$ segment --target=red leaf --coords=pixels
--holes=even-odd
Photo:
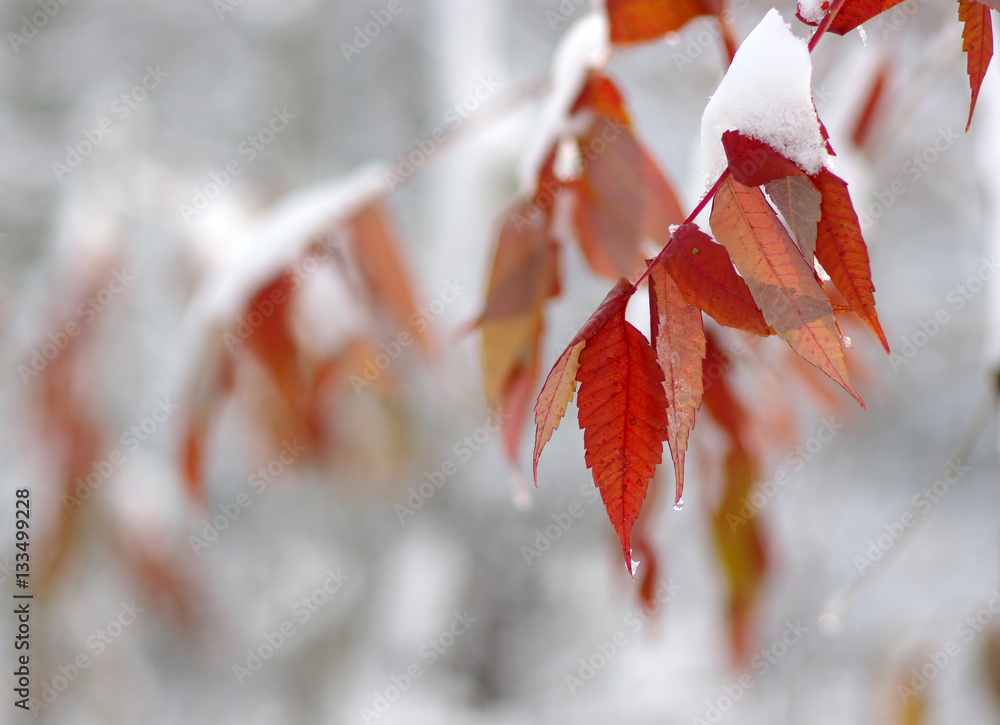
[[[695,415],[701,404],[703,389],[703,362],[706,352],[706,343],[700,308],[688,303],[663,264],[657,262],[651,270],[649,280],[651,335],[658,362],[664,374],[667,405],[667,440],[671,451],[675,474],[675,504],[681,500],[684,482],[684,462],[689,434],[695,423]]]
[[[610,24],[610,39],[612,43],[625,43],[649,41],[680,29],[693,18],[703,15],[719,14],[719,3],[707,3],[700,0],[606,0],[607,12]]]
[[[741,442],[747,419],[746,412],[729,387],[724,375],[726,357],[717,344],[713,336],[706,333],[706,355],[703,362],[703,400],[706,409],[732,440]],[[713,373],[711,367],[714,363],[721,372]]]
[[[871,136],[885,92],[888,83],[889,73],[889,64],[887,59],[883,58],[863,108],[858,118],[851,136],[853,142],[859,149],[864,149]]]
[[[695,224],[689,223],[676,229],[661,258],[667,270],[678,286],[686,301],[702,309],[721,325],[741,329],[759,336],[768,336],[770,331],[745,282],[736,272],[726,249],[699,230]]]
[[[967,72],[969,76],[972,95],[969,115],[966,132],[970,129],[972,117],[981,86],[993,54],[993,33],[989,7],[973,0],[959,0],[959,19],[964,23],[963,32],[963,49],[967,54]]]
[[[812,269],[789,236],[759,189],[746,187],[729,178],[715,195],[711,217],[712,230],[728,250],[768,323],[797,353],[822,370],[864,405],[850,382],[842,351],[839,332],[833,310]]]
[[[571,115],[586,110],[592,111],[600,117],[612,119],[624,126],[630,126],[630,118],[625,108],[623,96],[614,82],[609,78],[594,71],[590,71],[582,88],[570,111]]]
[[[576,379],[581,383],[578,398],[578,416],[580,427],[584,430],[585,458],[619,538],[627,566],[631,574],[631,530],[646,494],[648,483],[662,457],[662,444],[667,434],[666,399],[663,384],[663,373],[657,362],[655,353],[642,333],[625,320],[627,297],[620,297],[612,314],[586,343],[580,355]]]
[[[876,16],[902,2],[904,0],[846,0],[836,16],[830,24],[829,31],[839,35],[843,35]],[[810,25],[817,25],[817,23],[806,23]]]
[[[776,179],[792,176],[802,176],[806,175],[798,166],[767,144],[758,140],[745,136],[738,131],[732,130],[723,133],[722,142],[733,178],[744,186],[761,186]]]
[[[542,450],[558,427],[569,403],[572,399],[576,386],[579,355],[586,341],[602,329],[610,318],[618,312],[619,306],[624,307],[636,289],[628,280],[622,278],[584,325],[557,360],[547,377],[535,405],[536,432],[533,459],[534,478],[537,487],[537,467]]]
[[[876,314],[868,251],[862,236],[859,221],[851,202],[846,182],[824,168],[811,180],[821,193],[821,218],[817,228],[816,256],[850,306],[872,330],[889,354],[889,347]]]

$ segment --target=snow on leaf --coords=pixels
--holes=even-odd
[[[537,187],[539,175],[558,139],[569,131],[571,106],[580,93],[592,69],[602,67],[606,64],[610,51],[608,40],[608,23],[604,13],[592,12],[582,17],[567,30],[556,49],[553,61],[551,78],[552,88],[533,133],[527,143],[521,166],[521,190],[523,194],[531,194]]]
[[[825,169],[811,179],[822,196],[821,206],[822,215],[817,228],[816,256],[852,309],[872,330],[888,353],[889,347],[875,312],[874,291],[867,248],[863,239],[858,218],[851,202],[846,182]]]
[[[662,444],[667,436],[666,397],[663,384],[663,373],[657,362],[656,354],[642,333],[624,319],[628,297],[620,296],[607,319],[587,340],[580,354],[576,378],[580,383],[578,398],[578,421],[584,431],[585,459],[619,538],[626,563],[631,574],[631,530],[646,494],[649,481],[662,458]]]
[[[626,305],[628,300],[635,291],[635,287],[623,277],[609,293],[601,304],[567,346],[549,373],[536,402],[535,409],[536,432],[533,459],[534,478],[537,486],[537,467],[542,450],[558,427],[576,388],[576,376],[579,355],[586,341],[598,332],[618,310]]]
[[[610,39],[612,43],[628,43],[649,41],[679,30],[693,18],[703,15],[718,15],[721,3],[698,0],[607,0],[607,11],[610,23]]]
[[[849,379],[833,310],[812,269],[783,227],[761,191],[728,179],[715,196],[711,216],[711,226],[716,236],[726,247],[769,325],[800,355],[823,371],[864,405]]]
[[[812,25],[818,25],[826,15],[830,9],[830,0],[799,0],[796,14],[802,22]]]
[[[700,309],[688,303],[662,261],[654,264],[649,277],[649,287],[652,342],[655,348],[657,360],[664,374],[664,386],[667,402],[667,440],[672,454],[675,476],[675,504],[681,501],[684,482],[684,463],[690,431],[694,428],[696,411],[700,408],[703,391],[702,362],[705,356],[705,337]]]
[[[973,114],[981,85],[993,55],[993,33],[989,7],[973,0],[959,0],[959,18],[963,25],[963,50],[967,55],[967,72],[970,80],[971,92],[971,102],[966,131],[970,128]]]
[[[772,9],[742,43],[728,71],[706,107],[702,119],[702,147],[703,165],[710,184],[727,168],[727,159],[722,143],[724,131],[738,130],[745,136],[765,143],[810,175],[816,173],[827,163],[828,154],[811,96],[811,65],[807,45],[792,34],[778,12]]]
[[[769,182],[765,186],[765,191],[784,219],[788,228],[807,261],[811,263],[814,256],[817,242],[817,225],[821,217],[821,195],[809,178],[798,176],[790,176]]]
[[[715,242],[694,224],[690,223],[677,228],[661,256],[661,260],[687,302],[701,308],[721,325],[743,330],[759,336],[767,336],[771,333],[744,280],[736,273],[731,259],[725,247]]]

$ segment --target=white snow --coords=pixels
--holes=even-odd
[[[798,5],[798,14],[806,21],[817,24],[821,22],[826,15],[829,9],[829,0],[799,0]],[[825,10],[823,7],[824,4],[828,6]]]
[[[193,306],[196,318],[201,313],[211,320],[234,320],[253,292],[284,268],[300,259],[310,243],[329,231],[334,224],[345,221],[366,204],[384,195],[390,190],[385,178],[386,166],[374,163],[365,166],[348,177],[304,188],[280,201],[276,206],[250,223],[229,248],[234,252],[219,260],[202,285],[203,295]]]
[[[569,111],[581,89],[589,70],[604,67],[610,56],[609,32],[607,20],[603,13],[592,12],[579,20],[569,29],[557,48],[552,66],[552,88],[541,116],[533,134],[528,142],[522,165],[521,183],[522,191],[529,193],[534,190],[539,170],[553,144],[561,136],[569,130]]]
[[[793,35],[777,10],[772,9],[749,35],[738,50],[730,68],[707,105],[702,120],[702,150],[703,166],[708,178],[705,185],[711,185],[726,168],[727,160],[721,141],[723,131],[737,130],[776,149],[809,174],[817,173],[827,162],[828,156],[812,102],[811,91],[811,64],[806,43]]]

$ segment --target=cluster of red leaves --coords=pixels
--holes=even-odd
[[[393,387],[391,371],[379,369],[376,377],[362,363],[377,357],[380,328],[406,331],[419,349],[428,354],[432,347],[423,325],[413,323],[419,315],[410,276],[400,254],[397,237],[382,201],[371,201],[345,219],[331,220],[330,227],[293,266],[278,270],[246,299],[241,320],[259,320],[247,335],[232,327],[208,353],[209,360],[198,390],[191,396],[193,404],[183,439],[182,464],[187,489],[193,500],[204,501],[204,454],[213,423],[222,404],[243,387],[266,399],[260,408],[265,429],[270,430],[275,450],[280,449],[282,440],[299,439],[308,451],[329,449],[332,419],[326,412],[336,393],[350,384],[356,390],[373,384],[384,390]],[[293,270],[302,268],[309,257],[316,263],[313,269],[325,264],[334,265],[348,283],[357,302],[370,312],[374,324],[363,335],[346,341],[333,353],[318,353],[296,323],[295,314],[302,281]],[[324,246],[321,239],[338,241]]]
[[[483,343],[483,369],[488,403],[500,406],[513,417],[503,432],[506,453],[513,461],[539,376],[540,347],[546,303],[559,294],[558,249],[554,229],[557,212],[570,205],[568,213],[574,237],[594,273],[614,279],[638,273],[645,267],[643,245],[648,238],[664,242],[668,227],[684,218],[672,186],[635,135],[620,92],[612,80],[595,72],[586,79],[570,111],[581,130],[569,139],[578,152],[579,166],[569,178],[556,176],[555,165],[559,142],[554,142],[540,171],[534,195],[515,204],[504,219],[494,255],[484,312],[479,320]]]
[[[748,416],[723,379],[704,377],[714,346],[703,325],[703,312],[721,325],[762,337],[777,335],[799,356],[841,386],[864,406],[849,377],[838,314],[853,313],[871,330],[888,353],[888,344],[877,317],[868,254],[846,182],[825,168],[811,176],[766,144],[731,131],[721,138],[730,166],[686,221],[664,176],[633,134],[620,91],[610,79],[592,70],[572,107],[571,142],[579,152],[582,168],[568,179],[557,176],[559,145],[554,143],[539,173],[533,197],[519,201],[508,213],[499,238],[481,327],[487,398],[513,415],[504,437],[507,455],[515,460],[524,417],[538,373],[545,305],[560,292],[554,210],[565,200],[571,207],[571,233],[595,273],[619,278],[616,285],[555,362],[536,399],[533,466],[536,482],[539,457],[576,394],[588,465],[618,537],[630,573],[633,529],[666,440],[673,460],[676,502],[680,501],[688,439],[702,402],[730,441],[724,467],[726,487],[713,516],[713,529],[729,583],[734,652],[747,652],[747,621],[767,562],[757,524],[733,528],[725,519],[752,491],[760,465],[747,439]],[[713,16],[721,23],[731,59],[735,48],[716,0],[607,0],[611,43],[645,42],[679,30],[694,17]],[[974,0],[958,0],[973,96],[970,116],[993,49],[989,8]],[[827,29],[842,35],[896,5],[900,0],[832,0],[809,45],[810,51]],[[624,318],[629,300],[643,281],[649,289],[650,340]],[[863,147],[888,74],[883,66],[857,124],[853,140]],[[711,238],[691,221],[711,200]],[[622,132],[591,154],[608,127]],[[654,260],[645,260],[643,243],[661,248]],[[822,284],[816,263],[831,277],[831,284]],[[640,534],[639,548],[649,548]]]

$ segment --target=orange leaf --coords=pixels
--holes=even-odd
[[[972,92],[970,110],[966,131],[970,129],[972,117],[982,82],[985,76],[993,54],[993,33],[989,7],[973,0],[959,0],[959,18],[963,23],[963,51],[967,53],[967,71]]]
[[[483,323],[513,318],[538,311],[554,293],[557,287],[557,248],[547,231],[545,215],[536,213],[528,215],[534,210],[530,202],[522,202],[512,208],[508,213],[501,229],[493,259],[484,310],[479,322]]]
[[[430,342],[423,330],[412,326],[410,321],[417,310],[412,284],[398,247],[396,235],[379,204],[371,204],[364,207],[352,217],[349,223],[353,231],[352,240],[352,251],[374,304],[385,308],[402,328],[410,329],[420,348],[425,352],[430,351]]]
[[[533,220],[525,216],[529,203],[521,203],[509,212],[498,239],[484,311],[478,323],[482,330],[484,386],[487,400],[491,406],[498,405],[509,417],[510,423],[503,427],[503,440],[508,459],[514,460],[538,374],[540,354],[540,340],[544,324],[543,312],[546,301],[557,293],[557,248],[547,233],[545,216],[536,213]]]
[[[591,69],[580,92],[570,110],[571,115],[587,110],[591,111],[600,117],[612,119],[619,124],[625,126],[630,126],[630,117],[624,105],[624,98],[617,86],[611,79]]]
[[[851,138],[856,147],[863,150],[870,139],[877,119],[879,110],[883,107],[889,78],[889,63],[887,58],[883,58],[879,65],[877,73],[868,94],[864,105],[852,132]]]
[[[736,272],[726,249],[699,230],[695,224],[689,223],[677,228],[662,255],[661,260],[687,301],[705,311],[721,325],[743,330],[759,336],[769,336],[769,329],[745,282]]]
[[[611,315],[587,341],[579,355],[579,366],[576,377],[581,384],[578,399],[578,416],[580,427],[584,430],[585,458],[619,538],[627,566],[631,574],[631,530],[646,494],[648,483],[662,457],[662,443],[667,435],[666,398],[663,383],[663,373],[657,362],[655,353],[641,332],[624,319],[628,297],[620,296]]]
[[[628,280],[622,278],[572,340],[557,360],[547,377],[535,405],[536,432],[533,459],[533,470],[536,487],[538,462],[543,448],[559,425],[576,388],[576,376],[579,364],[579,355],[587,340],[603,328],[609,319],[618,312],[619,306],[623,308],[636,289]]]
[[[577,138],[583,167],[581,177],[570,184],[575,200],[574,224],[580,246],[592,269],[598,274],[614,278],[637,274],[645,269],[642,245],[644,238],[666,242],[669,225],[682,222],[684,216],[674,190],[650,155],[633,134],[619,91],[611,80],[593,72],[573,107],[575,113],[587,109],[597,116]]]
[[[752,493],[758,474],[755,466],[746,450],[735,441],[725,463],[726,480],[723,495],[712,515],[712,526],[715,542],[728,586],[730,630],[733,654],[738,662],[746,662],[751,650],[751,636],[752,616],[767,566],[767,559],[759,526],[755,517],[745,518],[741,512],[746,500]]]
[[[606,6],[610,24],[610,39],[612,43],[627,43],[648,41],[679,30],[693,18],[703,15],[718,14],[719,8],[710,9],[700,0],[607,0]]]
[[[726,358],[712,335],[706,333],[706,354],[703,364],[703,399],[705,408],[732,440],[741,442],[747,422],[747,413],[730,388],[725,376],[726,367],[724,363]],[[720,372],[713,373],[712,369],[713,363]]]
[[[858,218],[851,202],[846,182],[824,168],[811,179],[821,194],[821,218],[817,229],[816,256],[852,309],[873,330],[888,354],[889,347],[875,312],[874,291],[867,248],[863,239]]]
[[[695,415],[700,406],[703,392],[703,362],[706,352],[706,343],[700,308],[688,303],[662,263],[655,263],[650,272],[649,285],[652,342],[655,346],[657,360],[664,374],[667,405],[667,439],[672,455],[675,474],[675,504],[681,500],[684,481],[684,461],[689,435],[695,424]]]
[[[714,198],[710,224],[716,236],[726,247],[769,325],[800,355],[823,371],[864,405],[850,382],[841,346],[839,333],[833,310],[812,269],[785,230],[760,190],[744,186],[728,178]]]

